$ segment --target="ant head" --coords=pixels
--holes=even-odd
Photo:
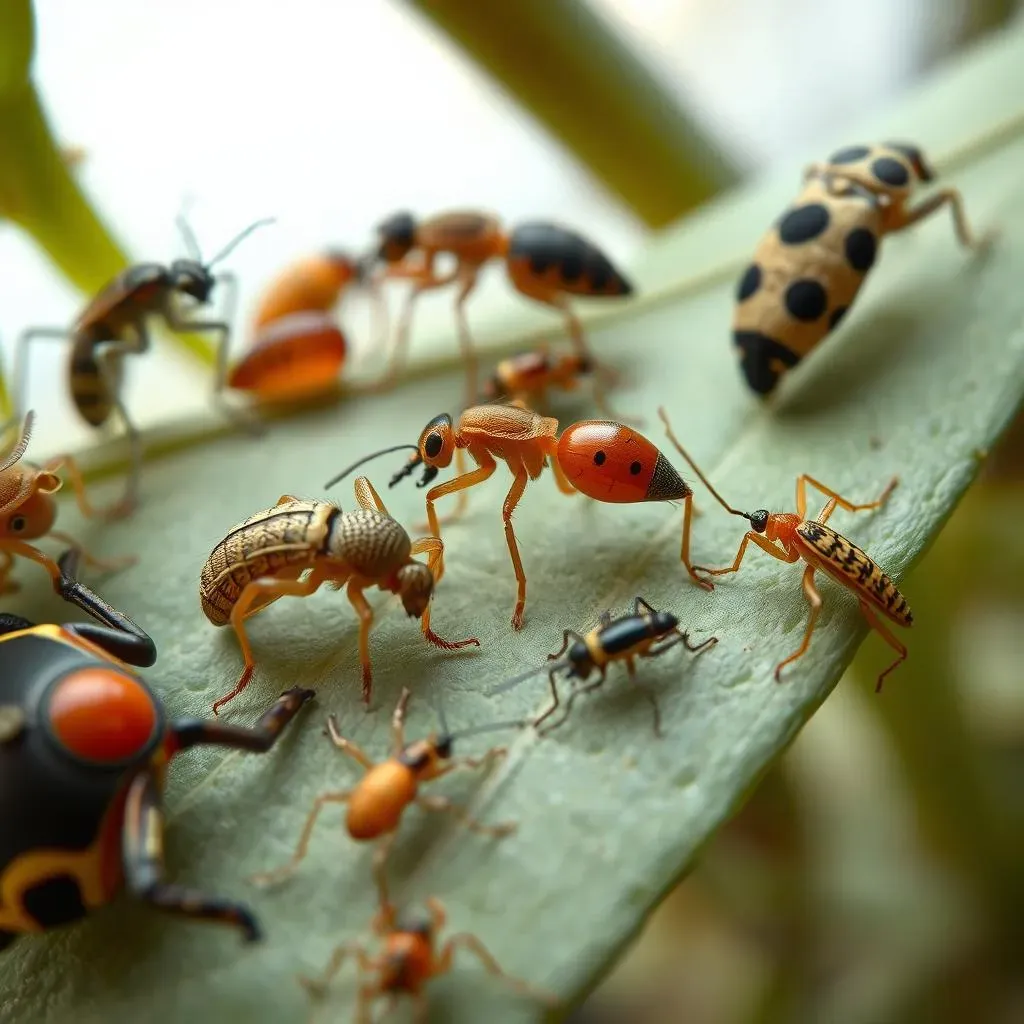
[[[430,915],[420,908],[412,910],[403,910],[395,920],[394,930],[398,932],[420,936],[424,938],[430,938],[433,931],[433,921]]]
[[[409,617],[421,618],[428,607],[434,588],[434,576],[430,569],[422,562],[412,561],[398,569],[397,576],[399,591],[403,606]]]
[[[198,302],[204,304],[209,301],[210,296],[217,280],[206,265],[197,259],[187,258],[175,260],[170,267],[171,284],[176,291],[189,295]]]
[[[434,740],[434,749],[437,756],[442,759],[447,759],[452,756],[453,748],[453,737],[445,730]]]
[[[414,216],[409,211],[402,211],[393,215],[378,225],[377,232],[380,242],[377,257],[389,263],[397,262],[404,258],[415,245],[416,223]]]
[[[672,613],[664,611],[657,611],[651,617],[651,624],[658,633],[667,633],[678,627],[679,623],[677,616]]]
[[[746,517],[750,523],[753,530],[757,533],[763,534],[766,531],[770,517],[769,511],[765,509],[760,509],[746,515]]]
[[[416,453],[410,457],[403,468],[395,474],[389,482],[389,486],[393,486],[414,472],[419,465],[426,466],[417,486],[422,488],[429,485],[437,475],[440,468],[444,468],[451,464],[455,448],[455,433],[451,416],[447,414],[439,414],[428,423],[422,432],[416,447]]]

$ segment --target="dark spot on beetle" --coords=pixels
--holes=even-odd
[[[925,161],[923,154],[919,147],[907,143],[887,141],[882,145],[886,148],[900,153],[908,159],[919,179],[924,182],[930,182],[934,176],[932,171]]]
[[[885,184],[895,187],[903,187],[909,183],[909,174],[905,165],[896,159],[888,157],[880,157],[872,162],[871,171],[876,178]]]
[[[829,164],[842,164],[853,163],[862,159],[869,154],[870,150],[867,146],[860,145],[858,146],[852,146],[841,149],[830,156],[828,160]]]
[[[607,287],[613,276],[612,268],[603,261],[595,266],[591,267],[589,273],[589,280],[591,288],[595,292],[604,291]]]
[[[639,461],[635,461],[629,466],[629,471],[631,475],[636,475],[640,473],[642,469],[642,465]]]
[[[567,255],[561,260],[560,269],[562,279],[567,282],[573,282],[579,279],[583,272],[583,261],[580,255],[575,253]]]
[[[877,243],[874,234],[866,228],[860,227],[852,230],[845,239],[844,248],[846,257],[852,268],[861,273],[867,272],[872,266],[876,258]]]
[[[606,454],[600,450],[595,453],[594,458],[594,463],[599,466],[603,465],[606,460]]]
[[[815,321],[824,314],[828,304],[826,291],[819,282],[811,279],[799,279],[791,284],[786,290],[784,300],[787,311],[796,319],[807,322]]]
[[[539,275],[543,274],[552,266],[554,261],[551,256],[545,253],[536,253],[531,255],[529,260],[530,266],[532,272]]]
[[[796,245],[808,242],[822,234],[828,226],[830,219],[829,210],[821,203],[811,203],[792,209],[786,213],[779,224],[779,236],[782,242],[789,245]]]
[[[28,914],[46,928],[65,924],[85,916],[86,912],[79,887],[75,879],[67,875],[58,875],[46,879],[22,892],[22,902]]]
[[[743,302],[754,294],[760,286],[762,281],[762,271],[758,264],[752,263],[746,270],[739,283],[737,293],[737,301]]]
[[[733,342],[741,354],[741,368],[750,389],[759,395],[767,395],[773,391],[777,384],[781,372],[778,363],[783,367],[792,367],[799,362],[800,356],[776,341],[759,332],[753,331],[733,331]]]
[[[835,329],[843,319],[849,307],[842,306],[835,309],[830,316],[829,322],[830,330]]]

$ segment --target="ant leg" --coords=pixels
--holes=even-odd
[[[369,705],[372,692],[372,666],[369,648],[369,637],[374,618],[374,613],[363,593],[364,585],[352,579],[347,586],[347,596],[359,619],[359,655],[362,668],[362,697],[364,704]]]
[[[452,968],[455,951],[460,948],[468,950],[476,957],[490,974],[498,978],[514,990],[549,1005],[555,1005],[557,1000],[553,994],[534,987],[525,981],[508,974],[502,969],[493,956],[478,938],[470,933],[462,932],[449,938],[440,952],[434,974],[435,977],[448,973]]]
[[[163,819],[159,784],[150,772],[135,777],[130,784],[125,798],[122,840],[124,874],[129,889],[139,898],[164,911],[195,919],[218,922],[239,928],[246,942],[258,941],[261,937],[259,926],[246,906],[164,882]]]
[[[881,692],[885,677],[898,667],[907,657],[908,653],[906,648],[891,632],[882,622],[867,603],[861,600],[860,604],[861,610],[870,628],[877,632],[898,654],[897,659],[884,670],[877,679],[875,693]]]
[[[380,907],[379,920],[385,924],[393,918],[392,905],[390,901],[386,870],[386,864],[396,837],[396,832],[392,831],[384,836],[377,842],[372,859],[371,871],[378,893],[378,899]]]
[[[43,567],[50,576],[56,593],[62,597],[65,589],[64,577],[57,563],[50,558],[27,543],[9,538],[0,538],[0,550],[10,555],[17,555],[35,562]]]
[[[800,557],[796,551],[785,551],[759,534],[751,532],[745,534],[741,542],[734,561],[730,566],[714,569],[696,565],[693,569],[713,575],[720,575],[733,572],[737,572],[749,543],[752,542],[773,557],[787,563],[796,563]]]
[[[440,517],[437,521],[438,526],[455,522],[463,516],[468,506],[468,495],[461,490],[457,497],[455,508],[449,513]],[[454,479],[458,479],[467,474],[465,451],[461,448],[455,448],[455,471],[456,475]],[[430,524],[425,524],[417,528],[430,531]],[[441,533],[437,532],[433,534],[439,537]]]
[[[315,569],[305,580],[278,579],[271,576],[249,581],[243,588],[230,613],[229,620],[238,640],[244,659],[244,668],[233,690],[219,698],[213,705],[213,714],[219,714],[219,708],[241,693],[249,683],[255,667],[255,660],[244,623],[245,618],[283,596],[304,597],[314,593],[323,582],[323,576]]]
[[[299,982],[313,997],[318,998],[322,997],[331,981],[341,968],[348,957],[355,957],[361,971],[370,971],[375,969],[377,965],[375,960],[369,956],[364,947],[356,941],[352,940],[340,944],[333,950],[326,969],[319,978],[313,978],[303,975],[297,976]],[[362,990],[359,998],[362,1000]]]
[[[465,311],[466,301],[475,288],[480,267],[475,264],[460,264],[457,271],[460,284],[454,305],[460,346],[466,367],[466,407],[473,406],[479,400],[477,366],[477,359]]]
[[[575,686],[566,702],[564,714],[554,723],[543,730],[538,730],[540,736],[544,736],[560,726],[570,717],[572,707],[578,696],[592,692],[604,685],[606,678],[605,671],[602,667],[600,677],[594,682],[585,686]]]
[[[434,505],[439,498],[448,494],[460,492],[485,481],[494,473],[497,463],[489,453],[481,453],[482,462],[477,469],[461,474],[450,480],[431,489],[426,495],[427,531],[434,537],[440,537],[440,524]],[[446,517],[444,521],[449,522],[461,515],[466,503],[464,495],[460,494],[460,499],[455,512]],[[434,565],[430,566],[432,570],[436,568],[435,579],[439,581],[443,573],[443,557],[438,556]],[[457,449],[457,458],[461,453],[461,449]]]
[[[516,831],[517,823],[506,823],[494,826],[485,825],[470,815],[464,808],[445,797],[433,794],[428,795],[417,795],[413,801],[428,811],[451,813],[460,824],[469,830],[478,834],[498,838],[506,836]]]
[[[12,407],[12,418],[15,422],[22,418],[27,390],[27,380],[29,344],[34,341],[43,340],[68,342],[72,337],[72,332],[62,328],[30,328],[20,335],[16,344],[13,372]]]
[[[529,479],[525,469],[521,465],[515,472],[515,478],[503,505],[503,516],[506,540],[518,584],[517,599],[511,622],[513,630],[520,630],[523,625],[523,615],[525,607],[527,582],[513,528],[512,517],[515,509],[522,497]]]
[[[552,714],[555,712],[560,705],[560,701],[555,676],[556,669],[552,669],[549,673],[549,683],[553,700],[551,704],[533,723],[535,729]],[[566,630],[566,635],[570,632]]]
[[[139,344],[132,344],[116,341],[101,342],[94,350],[94,357],[104,387],[111,402],[121,419],[130,450],[130,469],[122,497],[112,508],[115,518],[130,514],[137,506],[143,455],[142,437],[129,414],[121,392],[121,371],[123,356],[146,350],[149,346],[144,334],[140,334]]]
[[[804,572],[802,585],[805,597],[810,607],[810,611],[804,636],[798,650],[778,664],[775,670],[775,676],[776,682],[781,682],[781,670],[787,665],[797,660],[805,654],[809,646],[812,634],[821,611],[822,601],[814,583],[815,566],[808,565]]]
[[[335,747],[361,765],[364,769],[368,770],[374,766],[374,762],[358,746],[341,735],[336,717],[333,713],[328,716],[326,731]]]
[[[388,511],[379,495],[367,477],[359,477],[355,480],[354,487],[356,501],[361,509],[377,512],[388,517]]]
[[[253,874],[249,879],[252,884],[264,886],[276,883],[288,877],[296,870],[307,854],[313,831],[321,812],[328,804],[347,803],[353,790],[326,792],[316,797],[304,824],[298,843],[290,859],[285,864],[270,870]]]
[[[691,521],[693,512],[692,492],[683,499],[684,509],[681,548],[681,559],[689,575],[701,588],[709,591],[714,589],[713,584],[697,575],[695,568],[691,563],[689,550],[690,544]]]
[[[806,484],[811,485],[846,511],[855,512],[871,510],[881,507],[886,501],[899,482],[899,477],[893,477],[878,498],[871,502],[860,504],[855,504],[824,485],[814,478],[806,474],[801,474],[797,479],[797,508],[796,513],[802,521],[806,516]],[[825,522],[819,516],[818,522]]]
[[[57,530],[51,530],[49,536],[66,544],[88,566],[100,572],[112,572],[121,570],[136,564],[138,560],[136,556],[130,555],[109,559],[102,559],[93,555],[79,542],[65,532]]]
[[[75,459],[69,455],[62,455],[51,459],[40,469],[44,473],[56,474],[58,470],[62,470],[71,484],[77,505],[83,516],[108,521],[124,517],[127,513],[119,502],[105,509],[97,509],[89,500],[83,475]]]

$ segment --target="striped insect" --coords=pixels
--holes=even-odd
[[[704,480],[716,500],[729,512],[747,520],[752,528],[744,535],[732,565],[720,568],[693,567],[698,571],[714,576],[737,572],[751,542],[779,561],[795,563],[801,560],[807,563],[803,576],[803,592],[810,610],[804,636],[797,650],[775,666],[775,679],[780,682],[782,669],[800,659],[807,651],[821,611],[822,601],[814,581],[816,571],[821,571],[854,594],[867,623],[897,654],[897,658],[877,677],[876,692],[881,691],[884,679],[907,658],[907,649],[883,622],[883,618],[901,627],[911,627],[913,618],[906,600],[890,577],[862,550],[826,524],[837,507],[852,512],[873,510],[883,506],[899,480],[894,477],[876,500],[856,505],[808,475],[801,474],[796,481],[796,513],[770,512],[764,509],[748,513],[732,507]],[[824,494],[828,500],[816,519],[806,519],[808,484]],[[675,437],[664,410],[658,409],[670,440],[688,462],[690,458]]]
[[[602,251],[578,233],[554,223],[541,221],[523,223],[506,232],[497,217],[476,211],[452,211],[419,222],[410,212],[396,213],[378,226],[379,258],[388,265],[385,278],[407,280],[412,286],[393,340],[389,376],[393,381],[405,360],[415,300],[424,292],[456,284],[455,312],[459,338],[466,367],[466,405],[479,401],[476,356],[464,309],[465,302],[474,290],[482,267],[492,260],[503,259],[510,283],[520,294],[562,312],[577,355],[592,360],[580,322],[571,307],[568,296],[621,297],[632,295],[633,287]],[[443,253],[455,258],[455,266],[449,273],[439,273],[435,267],[436,258]]]
[[[423,552],[436,559],[443,550],[441,539],[427,536],[413,542],[403,527],[391,517],[371,483],[364,476],[355,480],[355,496],[360,509],[346,513],[334,504],[284,495],[273,508],[258,512],[232,528],[214,547],[200,574],[200,601],[207,619],[216,626],[232,625],[242,650],[245,666],[234,688],[213,704],[214,713],[246,688],[256,667],[244,620],[284,596],[307,597],[325,583],[335,589],[346,586],[346,594],[360,621],[359,638],[363,701],[369,705],[372,692],[372,666],[369,650],[369,636],[375,616],[363,592],[372,585],[400,596],[407,615],[420,619],[424,639],[445,651],[480,645],[476,638],[448,642],[430,628],[430,604],[436,582],[432,569],[412,557]]]
[[[290,876],[305,858],[316,823],[323,809],[330,804],[347,805],[346,829],[353,840],[377,842],[373,860],[373,874],[383,904],[389,902],[385,866],[404,813],[413,803],[428,811],[450,813],[466,828],[478,834],[499,838],[516,831],[515,823],[488,826],[479,822],[451,800],[435,794],[426,795],[419,792],[420,786],[462,769],[485,770],[507,753],[504,747],[493,747],[481,757],[453,757],[454,741],[484,732],[522,727],[522,721],[491,723],[454,732],[449,730],[441,706],[437,705],[442,730],[422,740],[406,742],[404,727],[410,690],[403,689],[391,721],[392,753],[388,759],[375,763],[356,745],[342,736],[334,716],[329,716],[327,731],[335,747],[357,762],[365,771],[363,778],[351,789],[323,793],[314,800],[292,858],[281,867],[254,875],[251,881],[263,885],[280,881]]]
[[[251,224],[209,261],[203,263],[195,237],[182,217],[177,220],[193,255],[170,264],[144,263],[130,265],[101,290],[83,310],[71,328],[31,328],[22,334],[17,345],[14,370],[16,418],[27,393],[28,352],[34,340],[71,341],[68,377],[72,400],[85,423],[101,428],[116,411],[130,446],[130,468],[121,507],[130,511],[137,503],[142,460],[142,440],[121,395],[125,356],[145,354],[150,348],[148,320],[159,317],[171,330],[207,332],[218,334],[214,397],[224,412],[249,430],[256,425],[236,409],[219,402],[227,365],[230,319],[190,320],[185,305],[207,305],[218,282],[234,294],[234,278],[228,274],[213,275],[212,268],[254,230],[273,221],[261,220]]]
[[[636,430],[615,421],[588,420],[570,424],[558,435],[558,421],[515,405],[490,404],[465,409],[456,425],[447,413],[435,417],[425,426],[417,445],[399,445],[371,454],[358,461],[324,485],[329,489],[364,462],[390,452],[411,448],[415,453],[389,483],[393,486],[422,466],[425,470],[417,486],[426,487],[454,458],[460,475],[427,491],[426,510],[430,533],[439,537],[440,523],[434,504],[442,496],[459,493],[460,500],[447,522],[462,516],[466,506],[465,491],[489,478],[502,460],[514,477],[502,510],[506,541],[518,585],[511,625],[517,630],[523,627],[526,593],[526,577],[511,519],[529,481],[538,478],[545,467],[550,464],[558,489],[567,496],[579,491],[596,500],[615,504],[679,500],[684,505],[681,558],[693,581],[707,590],[714,586],[692,570],[689,555],[692,491],[656,446]],[[439,579],[443,573],[443,549],[436,550],[429,563]],[[466,473],[462,452],[467,451],[478,467]]]
[[[577,696],[590,693],[604,685],[609,665],[618,662],[624,663],[631,680],[636,681],[635,659],[658,657],[681,644],[689,651],[701,654],[719,641],[713,636],[698,644],[691,644],[688,632],[679,629],[679,619],[672,613],[658,610],[638,594],[635,598],[632,613],[614,618],[608,609],[600,614],[597,626],[584,635],[570,629],[564,629],[562,647],[547,658],[556,663],[532,670],[492,689],[488,697],[506,691],[543,671],[548,671],[552,702],[532,724],[543,736],[567,721]],[[561,671],[574,685],[561,716],[543,730],[539,727],[561,706],[556,677]],[[659,704],[653,690],[636,684],[652,705],[654,733],[658,738],[662,735]],[[597,679],[587,682],[595,672]]]
[[[758,245],[738,284],[733,322],[733,340],[748,387],[763,397],[774,391],[783,373],[798,363],[843,320],[875,262],[879,244],[884,237],[903,230],[945,207],[951,209],[957,239],[966,249],[980,246],[968,226],[960,193],[954,189],[937,190],[917,206],[908,206],[915,184],[932,182],[933,173],[917,146],[890,142],[879,145],[847,146],[806,170],[803,190]]]

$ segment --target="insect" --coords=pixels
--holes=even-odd
[[[323,809],[329,804],[347,804],[346,830],[356,841],[378,841],[373,860],[373,873],[383,904],[388,900],[385,865],[405,810],[414,803],[426,810],[451,813],[468,829],[482,835],[503,837],[516,830],[515,823],[487,826],[474,819],[461,807],[442,796],[420,794],[419,787],[458,770],[469,769],[487,769],[506,753],[505,748],[495,746],[480,758],[452,756],[454,741],[482,732],[522,726],[521,722],[491,723],[453,733],[448,729],[441,710],[441,732],[424,740],[405,742],[404,725],[410,691],[404,688],[391,718],[392,754],[387,760],[375,763],[356,745],[342,736],[334,716],[328,717],[328,733],[335,746],[363,767],[366,773],[357,785],[347,790],[326,792],[317,797],[308,815],[296,848],[290,861],[279,868],[253,876],[252,881],[263,885],[281,880],[294,872],[306,856],[315,825]]]
[[[150,347],[147,320],[159,316],[172,331],[211,331],[219,334],[214,395],[218,402],[226,371],[230,320],[190,320],[183,305],[188,299],[201,306],[208,302],[218,280],[234,294],[234,279],[225,273],[215,278],[211,269],[253,231],[273,221],[261,220],[251,224],[206,264],[202,262],[197,244],[186,222],[180,217],[178,223],[192,252],[191,258],[174,260],[168,267],[157,263],[139,263],[126,268],[95,296],[70,328],[32,328],[20,335],[15,358],[15,404],[22,402],[26,393],[29,344],[38,340],[71,341],[68,375],[71,397],[81,417],[93,427],[102,427],[116,410],[130,445],[130,470],[120,507],[129,512],[137,503],[142,457],[141,438],[121,395],[125,356],[144,354]],[[238,420],[241,413],[224,404],[224,411]],[[250,428],[255,425],[247,419],[237,421]]]
[[[367,263],[339,250],[329,250],[290,265],[269,285],[257,307],[253,320],[253,338],[247,353],[229,371],[226,382],[229,387],[250,392],[265,400],[292,399],[334,386],[348,351],[347,339],[333,316],[334,307],[350,286],[367,286],[374,301],[373,314],[383,323],[384,310],[380,291],[369,276]]]
[[[568,295],[619,297],[632,295],[634,287],[597,247],[575,232],[551,222],[538,221],[523,223],[506,233],[495,216],[475,211],[452,211],[418,222],[410,212],[396,213],[378,226],[379,246],[378,257],[389,265],[385,277],[408,280],[412,286],[395,334],[391,355],[389,377],[392,381],[404,362],[415,301],[421,293],[456,283],[455,316],[467,374],[467,406],[478,400],[476,358],[464,308],[484,264],[495,259],[504,260],[511,286],[525,296],[562,312],[578,356],[591,358],[581,325],[570,305]],[[454,256],[456,266],[450,273],[438,273],[434,264],[439,254]]]
[[[213,703],[214,714],[248,685],[256,664],[243,620],[284,596],[307,597],[325,583],[337,590],[346,585],[346,594],[360,621],[359,639],[363,701],[368,704],[372,693],[372,669],[368,640],[374,617],[363,591],[372,585],[399,595],[407,615],[420,619],[423,636],[433,645],[447,651],[480,644],[476,637],[458,641],[443,640],[430,627],[430,603],[436,580],[430,568],[411,557],[424,552],[434,556],[444,548],[440,538],[424,537],[412,542],[404,528],[392,518],[370,482],[363,476],[355,481],[355,496],[360,509],[346,513],[334,504],[284,495],[273,508],[261,511],[233,527],[213,549],[200,574],[200,596],[204,614],[215,626],[231,625],[239,641],[246,664],[233,690]]]
[[[80,468],[70,456],[58,456],[39,466],[23,461],[31,436],[35,415],[31,410],[26,414],[19,438],[0,462],[0,593],[16,593],[20,586],[9,577],[15,555],[35,561],[47,571],[59,593],[61,573],[57,563],[28,542],[49,536],[75,548],[84,562],[99,570],[113,570],[134,564],[133,556],[115,560],[102,560],[91,555],[69,535],[53,528],[57,513],[57,503],[53,496],[63,485],[56,471],[63,469],[71,482],[79,508],[84,516],[101,519],[114,519],[125,510],[120,505],[104,510],[94,508],[88,498]]]
[[[0,669],[4,682],[0,713],[0,817],[4,823],[0,848],[0,946],[7,946],[23,933],[39,932],[75,921],[111,901],[124,880],[136,897],[165,912],[237,927],[248,942],[260,939],[259,925],[247,907],[167,882],[164,877],[162,792],[168,762],[179,752],[200,744],[265,753],[314,691],[295,688],[283,693],[251,729],[189,719],[170,720],[154,692],[128,666],[149,666],[157,656],[152,639],[134,623],[78,581],[64,576],[65,597],[103,624],[36,625],[16,615],[0,614]],[[65,572],[73,559],[66,556],[60,563]]]
[[[363,977],[359,990],[355,1020],[356,1024],[370,1024],[373,1005],[379,998],[387,996],[388,1002],[384,1016],[392,1012],[402,994],[411,996],[415,1002],[416,1021],[427,1021],[428,1006],[425,988],[430,981],[451,971],[455,954],[459,949],[468,950],[478,958],[486,970],[514,990],[548,1005],[557,1004],[554,996],[506,973],[479,939],[471,933],[459,933],[451,937],[437,950],[438,937],[447,920],[446,911],[439,900],[431,896],[425,902],[425,912],[399,914],[387,903],[372,921],[373,932],[383,941],[383,951],[377,956],[370,955],[364,945],[353,941],[342,943],[334,949],[326,969],[320,978],[299,977],[300,983],[315,997],[320,998],[347,959],[354,958]]]
[[[573,703],[579,695],[592,692],[604,684],[608,667],[613,662],[624,662],[630,678],[635,682],[635,659],[654,658],[681,644],[691,652],[702,653],[717,644],[718,638],[713,636],[695,646],[690,643],[688,632],[679,629],[679,619],[673,613],[657,610],[639,594],[634,600],[632,613],[615,618],[607,609],[599,615],[598,626],[584,635],[570,629],[564,629],[562,647],[547,659],[556,663],[532,670],[492,689],[488,697],[510,689],[541,671],[548,671],[552,703],[533,723],[543,735],[563,724],[569,717]],[[561,705],[555,675],[564,671],[564,678],[573,680],[574,686],[560,718],[544,729],[539,728]],[[660,710],[655,694],[646,687],[639,687],[653,707],[654,735],[661,737]],[[597,679],[582,685],[593,673],[597,673]]]
[[[494,473],[499,459],[505,462],[514,478],[502,508],[506,539],[518,585],[517,598],[511,622],[514,629],[522,629],[526,595],[526,578],[512,524],[513,515],[530,479],[537,479],[546,465],[550,464],[559,490],[568,495],[579,491],[596,500],[611,503],[682,500],[684,506],[682,559],[694,581],[707,590],[713,587],[693,571],[689,558],[689,540],[693,493],[664,456],[645,436],[615,421],[585,420],[570,425],[558,436],[558,421],[515,405],[490,404],[465,409],[456,427],[448,413],[435,417],[425,426],[417,445],[401,445],[379,451],[356,462],[325,485],[329,488],[361,464],[380,455],[410,447],[415,453],[389,483],[393,486],[423,464],[425,468],[418,486],[425,487],[457,456],[458,476],[429,490],[425,498],[430,533],[439,538],[440,523],[434,505],[441,496],[461,492],[486,480]],[[439,579],[443,573],[443,548],[437,548],[429,563]],[[464,473],[463,450],[478,464],[476,469]],[[457,518],[465,509],[464,499],[447,521]]]
[[[826,162],[812,165],[806,171],[803,189],[792,205],[762,239],[738,283],[732,337],[748,387],[763,397],[774,391],[782,374],[801,360],[842,321],[875,262],[879,243],[884,236],[901,231],[945,206],[950,208],[958,241],[967,249],[978,246],[967,223],[960,192],[942,188],[914,207],[908,206],[914,184],[933,181],[933,174],[917,146],[890,142],[879,145],[854,145],[835,152]]]
[[[872,510],[883,506],[899,480],[894,477],[875,501],[861,504],[852,503],[807,474],[800,474],[796,484],[796,513],[773,513],[763,509],[749,513],[733,508],[704,480],[716,500],[729,512],[747,520],[753,528],[744,535],[732,565],[722,568],[693,567],[699,571],[717,576],[738,571],[748,545],[753,543],[781,562],[794,563],[802,559],[806,562],[802,586],[810,611],[803,639],[797,650],[776,666],[775,679],[780,682],[782,669],[806,654],[823,603],[814,583],[815,571],[820,570],[853,593],[870,628],[879,634],[899,656],[877,677],[876,692],[880,692],[884,680],[907,656],[907,649],[882,622],[879,615],[900,626],[911,627],[913,619],[908,603],[889,576],[862,550],[825,524],[837,507],[852,512]],[[829,499],[815,520],[806,519],[806,488],[808,484],[819,491]],[[664,410],[658,409],[670,440],[688,462],[690,458],[676,439]]]

